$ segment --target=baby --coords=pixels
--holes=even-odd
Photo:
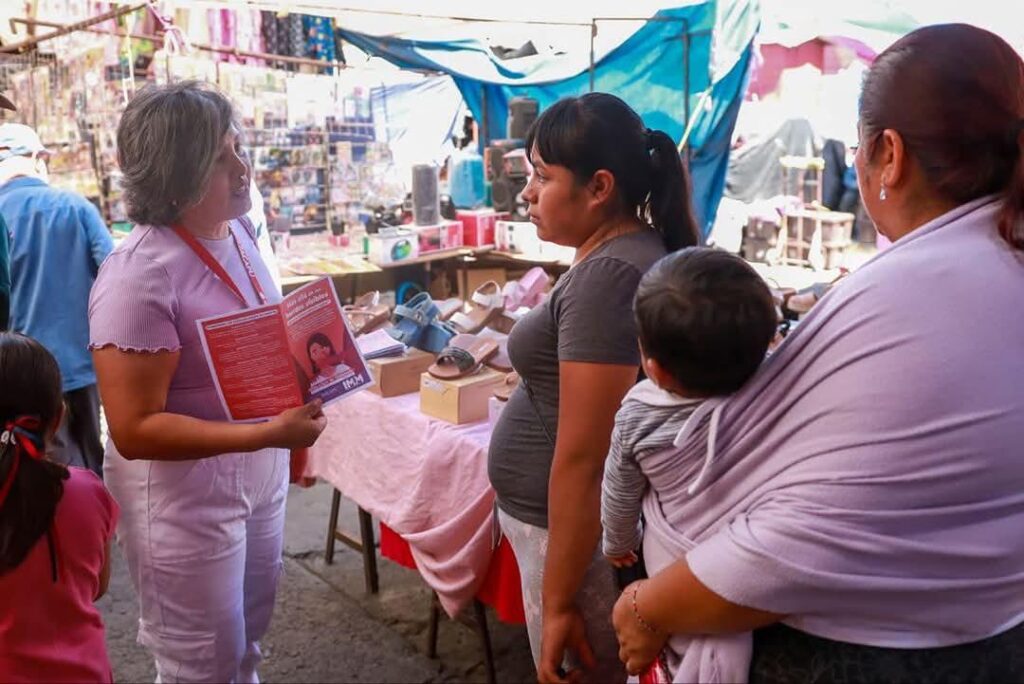
[[[641,280],[635,300],[643,367],[648,379],[636,385],[625,397],[616,419],[603,481],[602,500],[603,553],[618,568],[633,565],[645,536],[640,520],[645,494],[664,508],[680,497],[683,482],[691,495],[707,475],[713,459],[713,447],[702,465],[685,460],[674,445],[678,437],[699,427],[705,416],[710,416],[709,439],[712,443],[718,419],[718,399],[736,391],[756,373],[776,332],[777,317],[770,289],[747,263],[731,253],[704,248],[689,248],[662,258]],[[681,531],[669,550],[646,539],[644,554],[648,572],[658,571],[692,543]],[[671,676],[677,677],[684,653],[665,653]],[[709,675],[698,663],[687,669],[684,678],[704,681]],[[745,663],[739,663],[736,672],[717,671],[728,682],[746,678]],[[680,643],[674,638],[670,649]]]

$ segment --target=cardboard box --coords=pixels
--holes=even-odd
[[[572,264],[575,258],[576,248],[543,241],[539,241],[540,247],[539,256],[546,260],[554,260],[566,264]]]
[[[466,272],[466,284],[468,287],[468,292],[461,292],[463,283],[461,278],[458,279],[459,295],[462,299],[469,301],[476,289],[489,281],[494,281],[500,286],[504,286],[507,280],[507,269],[503,268],[482,268],[480,269],[471,269]]]
[[[498,220],[507,220],[510,216],[504,212],[499,213],[493,209],[481,209],[479,210],[457,210],[456,215],[457,219],[461,221],[463,226],[463,242],[465,246],[479,247],[496,246],[496,225]]]
[[[499,250],[511,253],[525,253],[529,251],[539,251],[539,240],[536,227],[533,223],[499,220],[496,223],[496,243]]]
[[[453,380],[440,380],[426,373],[421,374],[420,393],[420,410],[426,415],[455,424],[463,424],[481,421],[488,418],[489,410],[489,399],[495,390],[504,380],[504,374],[485,367],[479,373]]]
[[[417,392],[420,386],[420,377],[435,360],[435,355],[416,349],[410,349],[402,356],[392,357],[368,360],[367,365],[376,383],[369,390],[385,398],[394,397]]]
[[[387,228],[374,235],[368,236],[368,260],[377,265],[386,265],[414,258],[419,255],[417,237],[415,233],[403,229]]]
[[[428,226],[416,226],[412,228],[418,239],[418,250],[420,255],[446,250],[457,249],[463,247],[463,224],[459,221],[446,221],[439,224]]]

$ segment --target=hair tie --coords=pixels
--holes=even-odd
[[[13,446],[14,452],[14,459],[3,484],[0,488],[0,506],[2,506],[12,486],[17,474],[21,455],[25,455],[35,460],[41,460],[44,455],[43,441],[40,435],[42,424],[37,416],[22,416],[4,424],[4,430],[0,435],[0,453],[6,451],[8,446]]]
[[[13,444],[18,451],[23,451],[30,457],[37,460],[43,458],[43,441],[41,437],[42,423],[38,417],[25,415],[7,422],[2,433],[0,433],[0,444],[4,445]]]
[[[653,150],[655,146],[655,131],[649,128],[645,128],[645,149],[649,151]]]

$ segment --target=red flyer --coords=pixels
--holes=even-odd
[[[229,314],[198,320],[197,324],[207,360],[224,409],[231,421],[253,421],[267,419],[317,398],[326,405],[372,385],[373,381],[362,355],[347,324],[331,280],[325,277],[290,293],[280,304],[255,307]]]

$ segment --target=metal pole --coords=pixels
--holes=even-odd
[[[697,118],[693,116],[687,127],[678,146],[678,148],[681,153],[687,145],[689,137],[692,131]],[[710,87],[702,93],[701,98],[698,102],[696,109],[698,112],[703,109],[711,95],[713,87]]]
[[[482,120],[480,123],[481,153],[490,144],[490,133],[488,121],[489,117],[489,111],[487,97],[487,91],[485,86],[481,83],[480,87],[481,99],[481,115]]]
[[[110,11],[89,19],[69,24],[51,33],[33,37],[17,43],[0,47],[0,53],[21,53],[36,44],[91,27],[97,24],[145,9],[149,3],[142,3]]]
[[[595,43],[597,32],[597,19],[595,18],[591,21],[590,44],[590,54],[589,77],[589,88],[590,92],[594,92],[595,82]]]
[[[453,16],[386,10],[346,7],[337,5],[335,0],[328,0],[323,4],[310,1],[282,3],[281,0],[248,0],[247,4],[253,7],[278,11],[282,4],[286,4],[291,7],[293,11],[336,17],[346,14],[365,14],[420,19],[426,19],[452,21],[471,23],[486,23],[518,25],[563,26],[587,26],[584,22],[510,19],[464,16]]]
[[[690,56],[690,46],[689,25],[687,21],[683,18],[683,31],[682,36],[683,58],[684,86],[684,116],[685,120],[684,131],[684,136],[680,143],[683,144],[688,137],[690,126],[691,111],[690,110],[690,67],[691,63]],[[689,146],[684,147],[687,161],[689,161]]]

